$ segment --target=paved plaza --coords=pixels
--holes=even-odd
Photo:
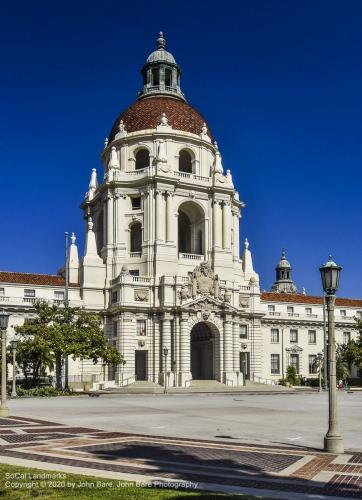
[[[191,482],[201,489],[229,492],[241,492],[278,498],[362,498],[361,393],[338,394],[346,453],[339,456],[324,453],[320,450],[326,425],[327,394],[177,395],[168,396],[154,395],[104,395],[93,399],[87,396],[43,399],[19,399],[10,402],[11,418],[0,418],[0,462],[136,481]]]

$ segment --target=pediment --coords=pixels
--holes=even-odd
[[[301,346],[295,345],[294,346],[290,346],[286,348],[287,353],[288,352],[290,352],[294,353],[303,351],[303,348],[299,347]]]
[[[192,311],[203,309],[208,309],[212,310],[217,309],[222,309],[223,311],[227,310],[231,312],[236,312],[237,309],[225,302],[215,298],[211,296],[203,296],[182,304],[181,309],[186,310],[194,310]]]

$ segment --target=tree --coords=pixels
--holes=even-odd
[[[349,378],[352,367],[354,365],[358,367],[361,374],[362,368],[362,319],[357,319],[358,336],[356,340],[351,340],[346,344],[338,345],[336,350],[337,364],[337,377],[344,380]]]
[[[287,367],[285,380],[291,385],[296,386],[296,385],[300,385],[300,380],[297,374],[296,369],[294,366],[290,365]]]
[[[109,346],[103,332],[101,318],[98,314],[85,311],[84,309],[71,307],[67,303],[62,306],[50,305],[44,301],[35,301],[34,306],[36,313],[36,318],[22,326],[16,327],[16,331],[25,339],[31,339],[38,342],[37,346],[48,352],[55,364],[57,389],[62,387],[61,372],[63,357],[73,356],[73,359],[92,359],[95,364],[101,359],[106,363],[120,364],[123,358],[121,354],[113,347]],[[29,349],[35,345],[28,344]]]
[[[21,369],[24,375],[26,388],[39,386],[40,378],[46,376],[46,369],[53,370],[54,366],[54,356],[50,350],[48,345],[40,336],[36,336],[33,338],[25,338],[18,342],[16,353],[16,360],[17,364]]]

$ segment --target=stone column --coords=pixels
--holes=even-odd
[[[226,313],[224,321],[224,338],[223,336],[224,344],[223,354],[224,356],[224,383],[226,384],[228,379],[234,382],[233,365],[233,347],[232,324],[232,319],[231,315],[227,314]]]
[[[220,201],[216,200],[214,200],[213,207],[213,244],[214,248],[220,248],[221,246],[222,227],[221,226],[221,212]]]
[[[156,241],[163,241],[164,228],[163,205],[163,195],[161,190],[156,190],[155,193],[156,201],[155,199],[156,209]]]
[[[171,360],[172,356],[171,347],[171,317],[166,313],[162,319],[162,341],[161,354],[162,364],[161,362],[162,370],[161,379],[163,379],[159,381],[163,384],[165,383],[165,377],[167,377],[167,372],[171,372]],[[164,348],[168,348],[168,354],[165,359],[164,352]],[[169,385],[171,381],[169,377],[166,384]]]
[[[113,212],[113,196],[109,193],[107,196],[107,246],[111,246],[114,244],[113,229],[113,219],[114,221]]]
[[[239,212],[239,208],[238,210],[237,208],[233,210],[233,232],[234,236],[233,247],[233,256],[234,260],[239,260],[240,258],[240,243],[239,238],[240,240],[239,233],[239,216],[240,218]]]
[[[149,228],[148,221],[148,193],[145,191],[141,194],[143,209],[143,242],[147,242],[149,238],[148,232]]]
[[[169,191],[166,191],[166,201],[167,205],[166,208],[167,212],[166,219],[166,226],[167,224],[166,231],[166,238],[167,242],[171,242],[174,241],[174,233],[175,221],[173,207],[173,192]]]
[[[179,369],[179,385],[184,388],[186,384],[192,377],[190,367],[191,362],[190,355],[190,335],[188,322],[189,318],[187,313],[182,313],[180,319],[180,347],[179,352],[180,356]]]
[[[116,218],[117,236],[116,243],[120,246],[125,247],[126,245],[124,221],[125,221],[125,217],[124,217],[126,209],[125,207],[126,203],[126,194],[119,194],[116,203]]]
[[[242,380],[240,376],[240,340],[239,321],[233,323],[233,370],[235,374],[239,373],[239,376],[237,378],[237,382],[240,386],[242,384]]]
[[[227,250],[231,249],[231,223],[230,202],[224,202],[223,207],[223,248]]]

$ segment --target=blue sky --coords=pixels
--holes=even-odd
[[[136,98],[141,82],[139,70],[154,47],[157,31],[164,30],[169,49],[183,69],[182,87],[189,101],[204,114],[218,141],[225,168],[230,168],[242,199],[246,204],[241,223],[241,238],[249,237],[255,267],[261,277],[262,288],[269,289],[274,279],[274,269],[283,246],[294,268],[294,278],[299,288],[305,286],[308,293],[320,293],[319,265],[327,259],[329,252],[343,267],[340,296],[362,297],[361,247],[362,79],[361,55],[362,43],[362,3],[358,1],[248,1],[211,3],[201,2],[39,1],[13,1],[2,2],[0,25],[0,51],[2,66],[0,85],[1,120],[0,129],[2,216],[0,269],[54,274],[62,264],[64,230],[76,231],[81,250],[83,246],[83,221],[79,205],[87,189],[91,168],[95,166],[100,171],[99,155],[113,122],[120,112]]]

